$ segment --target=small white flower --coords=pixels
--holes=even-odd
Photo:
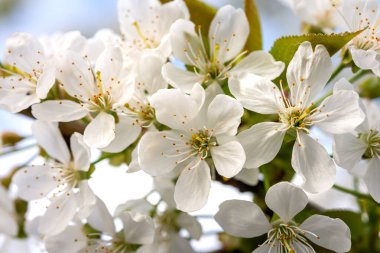
[[[93,209],[93,211],[87,220],[91,226],[102,233],[99,238],[91,238],[90,234],[88,240],[88,245],[86,248],[87,252],[97,252],[102,253],[113,252],[126,253],[135,252],[143,245],[150,244],[153,242],[155,233],[155,228],[153,220],[150,216],[131,210],[122,210],[118,208],[119,211],[116,218],[121,220],[123,225],[123,230],[116,230],[115,221],[113,217],[111,216],[104,203],[98,199],[97,203]]]
[[[169,34],[170,26],[178,19],[189,19],[189,14],[186,5],[182,0],[177,0],[162,4],[157,0],[118,0],[118,15],[123,39],[125,44],[123,48],[130,54],[135,54],[142,51],[151,50],[158,52],[165,58],[169,56],[171,52],[171,47],[169,39]]]
[[[45,99],[50,89],[54,85],[55,79],[55,68],[48,58],[45,54],[44,49],[40,42],[30,34],[24,33],[14,33],[6,42],[6,53],[4,59],[5,65],[0,67],[0,70],[9,76],[0,78],[0,105],[2,105],[11,112],[18,112],[23,110],[36,103],[39,103],[41,99]]]
[[[146,133],[141,139],[138,148],[139,163],[142,169],[149,174],[155,176],[166,174],[173,170],[176,166],[182,171],[176,184],[174,197],[178,209],[188,212],[198,210],[206,204],[211,184],[211,172],[207,161],[211,158],[217,172],[221,175],[229,178],[235,176],[242,168],[245,161],[245,154],[243,148],[239,142],[233,139],[237,132],[243,110],[237,101],[225,95],[217,95],[213,100],[211,95],[205,98],[205,93],[202,87],[196,84],[189,96],[178,89],[161,90],[151,97],[150,102],[156,111],[156,117],[158,121],[173,129],[168,131]]]
[[[297,16],[304,22],[322,30],[326,32],[330,32],[334,30],[340,23],[340,19],[338,13],[335,8],[341,4],[342,0],[320,0],[316,1],[300,0],[279,0],[282,2],[291,9],[292,9]]]
[[[284,68],[283,62],[276,62],[270,54],[263,51],[256,51],[241,59],[246,52],[242,52],[247,40],[249,32],[249,27],[247,19],[243,10],[228,5],[219,9],[210,26],[209,35],[210,47],[206,47],[199,29],[197,34],[195,30],[195,26],[191,21],[185,20],[179,20],[175,22],[171,28],[170,37],[173,50],[174,56],[190,67],[194,72],[183,70],[177,67],[172,63],[167,63],[163,69],[163,76],[170,84],[187,92],[193,87],[194,83],[210,83],[223,80],[232,75],[236,75],[242,72],[249,72],[259,76],[267,78],[271,80],[279,76]]]
[[[56,123],[50,123],[39,121],[35,121],[32,126],[33,134],[39,143],[53,160],[48,161],[46,164],[27,167],[19,170],[13,177],[13,182],[18,188],[18,196],[25,200],[29,201],[48,197],[51,201],[50,205],[42,218],[38,229],[40,233],[47,235],[55,235],[63,231],[76,214],[80,218],[88,217],[91,207],[95,204],[96,199],[86,180],[81,180],[81,174],[85,173],[89,170],[90,164],[90,150],[84,143],[82,136],[77,133],[73,134],[70,140],[71,144],[72,156],[60,132]]]
[[[379,6],[377,0],[344,0],[339,10],[345,22],[346,26],[345,28],[352,32],[360,31],[364,29],[364,31],[354,38],[348,45],[348,49],[350,50],[354,63],[361,69],[370,69],[378,76],[380,76],[380,47],[379,34],[380,30],[378,22],[379,10]]]
[[[367,116],[365,121],[355,130],[355,132],[334,136],[334,158],[338,165],[344,168],[354,172],[355,167],[358,166],[358,169],[363,173],[358,173],[362,176],[367,186],[369,192],[376,201],[380,203],[380,189],[379,185],[380,175],[380,109],[375,102],[363,101],[363,106]]]
[[[242,237],[246,238],[257,237],[267,233],[267,240],[258,247],[253,253],[286,253],[315,252],[310,243],[311,242],[330,250],[337,252],[348,252],[351,247],[351,239],[350,230],[346,224],[340,219],[333,219],[326,216],[318,215],[314,215],[306,219],[301,225],[292,219],[307,206],[308,198],[304,191],[296,186],[286,182],[281,182],[271,187],[268,191],[265,199],[266,205],[279,216],[278,220],[270,222],[262,211],[259,206],[251,202],[239,200],[228,200],[221,204],[218,212],[215,216],[215,220],[221,225],[225,232],[238,237]]]
[[[237,79],[233,78],[229,80],[230,91],[242,104],[246,109],[265,114],[278,114],[280,122],[267,122],[256,124],[249,129],[241,132],[238,137],[246,152],[247,158],[245,166],[249,168],[256,168],[273,160],[279,151],[284,137],[287,132],[296,136],[296,141],[293,149],[292,160],[292,165],[296,172],[303,177],[305,182],[304,186],[307,191],[315,193],[327,190],[332,186],[335,180],[335,164],[323,146],[309,136],[309,127],[316,126],[332,134],[338,134],[350,132],[358,126],[364,119],[363,113],[359,106],[359,97],[357,93],[351,90],[340,89],[341,81],[337,83],[334,89],[334,94],[326,98],[319,106],[314,108],[313,102],[324,87],[332,73],[332,65],[330,57],[324,46],[318,45],[313,52],[310,42],[304,42],[300,46],[287,69],[287,78],[290,91],[288,95],[271,82],[251,75],[246,75],[245,78]]]
[[[32,113],[37,119],[56,122],[66,122],[81,119],[87,116],[92,118],[84,132],[84,140],[88,146],[96,148],[105,148],[110,145],[117,146],[110,148],[120,152],[137,138],[141,130],[133,124],[133,120],[117,113],[117,109],[129,100],[133,93],[134,86],[130,78],[126,78],[123,72],[123,60],[120,48],[107,48],[99,56],[94,67],[85,57],[81,57],[78,53],[68,51],[62,60],[57,72],[58,78],[66,92],[76,100],[51,100],[32,106]],[[129,138],[115,138],[115,136],[125,131],[129,133]],[[115,143],[110,143],[115,139]]]

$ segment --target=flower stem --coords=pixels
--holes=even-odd
[[[340,191],[354,196],[360,199],[368,200],[376,205],[378,205],[372,198],[370,195],[365,194],[358,192],[354,190],[349,189],[338,185],[334,185],[333,188]]]
[[[31,148],[38,146],[35,144],[29,144],[31,145],[27,145],[23,147],[18,148],[14,148],[4,152],[0,152],[0,157],[3,156],[17,152],[21,151]]]
[[[342,63],[340,63],[340,64],[333,72],[330,78],[327,83],[329,83],[336,77],[341,73],[341,71],[347,67],[348,66]]]
[[[92,161],[92,165],[94,165],[106,159],[112,158],[120,154],[121,153],[103,153],[98,159],[93,162]]]
[[[352,76],[349,80],[351,83],[356,81],[358,80],[365,75],[371,72],[369,71],[371,70],[362,70],[358,71],[354,76]]]

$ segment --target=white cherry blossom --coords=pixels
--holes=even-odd
[[[271,187],[266,194],[265,201],[268,207],[278,215],[279,219],[270,222],[258,205],[248,201],[238,200],[228,200],[221,204],[215,218],[224,231],[234,236],[248,238],[257,237],[267,233],[267,240],[260,245],[253,253],[285,253],[316,252],[312,247],[311,242],[324,248],[337,252],[348,252],[351,247],[351,240],[350,229],[342,220],[316,214],[308,218],[300,224],[294,221],[294,217],[304,209],[308,203],[308,197],[302,189],[294,185],[287,182],[281,182]]]
[[[223,176],[229,178],[234,176],[242,169],[245,159],[244,151],[240,143],[232,138],[236,135],[243,109],[237,101],[225,95],[218,95],[213,99],[206,97],[203,88],[196,84],[189,95],[175,89],[161,90],[151,97],[150,102],[155,109],[157,120],[173,129],[168,131],[146,133],[139,142],[138,151],[139,163],[142,169],[149,174],[155,176],[163,175],[168,173],[178,166],[182,171],[176,184],[174,196],[178,209],[189,212],[200,209],[206,204],[211,184],[211,173],[208,161],[212,156],[212,163],[218,173]]]
[[[154,241],[155,228],[153,220],[150,216],[131,210],[120,210],[117,215],[117,217],[112,217],[104,203],[101,201],[97,201],[97,203],[88,219],[89,224],[94,228],[103,234],[98,238],[93,238],[89,235],[86,252],[102,252],[106,253],[111,252],[126,253],[137,252],[141,245],[150,244]],[[121,220],[123,230],[116,229],[115,222],[116,218]]]
[[[117,113],[117,109],[129,100],[133,94],[134,86],[131,79],[126,77],[123,73],[123,59],[120,49],[116,47],[105,49],[98,58],[94,67],[85,57],[82,57],[77,53],[68,50],[58,69],[58,77],[64,89],[74,100],[51,100],[32,106],[32,113],[37,119],[56,122],[66,122],[80,119],[87,117],[91,119],[84,132],[84,141],[88,146],[96,148],[107,148],[115,138],[115,133],[119,134],[124,131],[129,132],[131,138],[117,138],[117,148],[109,147],[120,151],[126,147],[135,140],[140,132],[140,128],[133,124],[133,120]]]
[[[172,24],[178,19],[189,19],[189,13],[185,4],[182,0],[175,0],[165,4],[161,4],[159,0],[118,0],[118,15],[123,39],[125,44],[124,48],[131,56],[147,50],[151,50],[160,54],[165,58],[169,56],[171,52],[171,47],[169,39],[169,31]]]
[[[356,166],[361,171],[364,173],[355,173],[363,176],[364,181],[366,184],[369,192],[376,201],[380,203],[380,187],[379,183],[380,177],[380,108],[375,102],[363,101],[363,106],[367,116],[364,122],[354,131],[350,133],[334,136],[334,158],[338,165],[353,172]]]
[[[326,32],[330,33],[341,24],[341,20],[339,14],[336,10],[336,7],[340,6],[344,0],[320,0],[316,1],[302,0],[279,0],[282,2],[292,10],[301,20],[307,24],[311,25]]]
[[[374,0],[344,0],[339,10],[344,21],[345,26],[344,28],[352,32],[364,30],[348,44],[348,48],[352,56],[353,61],[360,69],[371,69],[375,75],[380,76],[380,40],[379,42],[380,30],[378,24],[379,14],[380,14],[378,1]]]
[[[6,51],[4,59],[4,65],[0,66],[0,70],[10,76],[2,77],[0,79],[0,105],[4,106],[9,111],[14,113],[19,112],[29,107],[33,104],[38,103],[47,97],[49,91],[55,82],[55,68],[46,55],[43,47],[39,40],[35,39],[31,34],[25,33],[16,33],[6,40]]]
[[[192,71],[183,70],[171,63],[167,63],[163,69],[163,75],[168,82],[173,86],[181,89],[186,92],[190,91],[194,83],[206,83],[210,84],[214,81],[222,81],[233,75],[244,72],[248,72],[272,80],[279,76],[282,72],[284,68],[284,64],[275,60],[270,54],[263,51],[255,51],[251,53],[243,58],[246,53],[243,49],[246,43],[249,32],[249,27],[247,19],[243,10],[228,5],[219,9],[211,24],[208,38],[211,46],[207,47],[200,32],[200,28],[196,31],[195,26],[191,21],[185,20],[178,20],[172,25],[170,38],[173,50],[174,56],[190,67]]]
[[[266,122],[257,124],[248,129],[241,132],[238,136],[247,154],[246,167],[251,168],[256,168],[273,160],[279,151],[286,133],[296,136],[292,157],[292,165],[294,169],[304,180],[304,187],[307,191],[315,193],[327,190],[332,186],[335,180],[335,164],[321,144],[309,136],[311,126],[316,126],[327,132],[334,134],[348,133],[356,128],[364,119],[364,115],[359,106],[359,95],[351,90],[339,89],[341,81],[337,83],[334,89],[334,94],[326,98],[319,106],[315,106],[313,102],[324,87],[332,73],[332,65],[330,57],[324,46],[317,45],[314,52],[309,42],[304,42],[300,46],[287,69],[287,78],[290,91],[288,95],[273,83],[264,79],[259,79],[255,76],[248,75],[240,79],[230,79],[229,86],[232,93],[242,104],[246,109],[263,114],[278,114],[280,122]]]
[[[39,144],[49,155],[52,159],[42,165],[33,165],[19,170],[14,176],[12,181],[18,188],[18,196],[23,199],[29,201],[45,198],[49,198],[51,202],[40,222],[38,229],[41,234],[50,235],[55,235],[63,231],[74,217],[84,218],[88,216],[92,207],[96,201],[95,196],[84,177],[82,175],[88,171],[90,167],[90,150],[85,144],[81,135],[77,133],[73,134],[70,140],[72,155],[70,152],[60,132],[56,123],[50,123],[39,121],[35,121],[32,126],[33,134]]]

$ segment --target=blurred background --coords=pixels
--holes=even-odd
[[[31,33],[37,36],[73,30],[79,30],[83,35],[90,37],[98,30],[102,28],[110,28],[116,32],[119,32],[117,16],[117,0],[111,0],[0,0],[0,51],[3,56],[5,39],[14,32],[22,31]],[[111,167],[105,162],[99,165],[90,182],[94,191],[107,205],[112,214],[116,206],[130,199],[142,197],[149,192],[152,186],[152,181],[150,177],[141,172],[130,174],[126,174],[126,167]],[[269,50],[275,40],[281,36],[300,33],[300,22],[289,9],[284,7],[276,0],[257,0],[262,21],[262,28],[264,39],[264,49]],[[200,215],[211,215],[215,214],[220,203],[228,199],[243,199],[252,200],[251,194],[240,194],[234,188],[214,183],[207,206],[195,214]],[[348,195],[339,193],[332,190],[327,193],[310,197],[320,206],[355,210],[357,205],[355,200]],[[31,135],[30,128],[31,120],[25,116],[17,115],[12,115],[0,109],[0,131],[14,131],[22,135]],[[201,219],[205,234],[200,241],[192,242],[197,252],[206,252],[218,248],[218,242],[216,234],[220,229],[218,225],[209,218]],[[0,158],[0,177],[5,175],[16,165],[21,164],[38,153],[38,149],[30,149],[21,153]],[[8,241],[7,251],[0,246],[0,253],[11,252],[41,252],[37,247],[28,249],[24,241]],[[238,7],[243,5],[240,0],[207,0],[206,2],[217,7],[227,4],[231,4]],[[349,187],[353,179],[340,169],[338,183]],[[323,133],[315,132],[318,137],[327,149],[331,151],[331,141]],[[29,217],[34,217],[43,211],[43,203],[35,202],[33,212],[28,213]]]

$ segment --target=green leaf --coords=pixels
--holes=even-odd
[[[306,41],[311,42],[313,48],[319,44],[324,45],[331,56],[332,56],[345,46],[345,45],[355,37],[363,31],[358,31],[352,33],[328,34],[309,34],[297,36],[288,36],[282,37],[276,40],[270,52],[276,60],[281,61],[288,65],[292,59],[300,44]],[[286,82],[286,77],[285,72],[276,80],[281,80]]]
[[[256,5],[255,0],[244,0],[244,5],[245,13],[247,17],[249,23],[250,31],[247,42],[245,46],[245,49],[250,52],[253,51],[262,49],[262,35],[260,21],[259,13]]]
[[[217,11],[216,8],[213,7],[199,0],[184,0],[189,10],[190,16],[191,21],[196,25],[198,25],[202,27],[201,31],[203,35],[207,37],[209,28],[212,21]],[[171,2],[168,0],[159,0],[162,2],[160,3],[164,3]]]

